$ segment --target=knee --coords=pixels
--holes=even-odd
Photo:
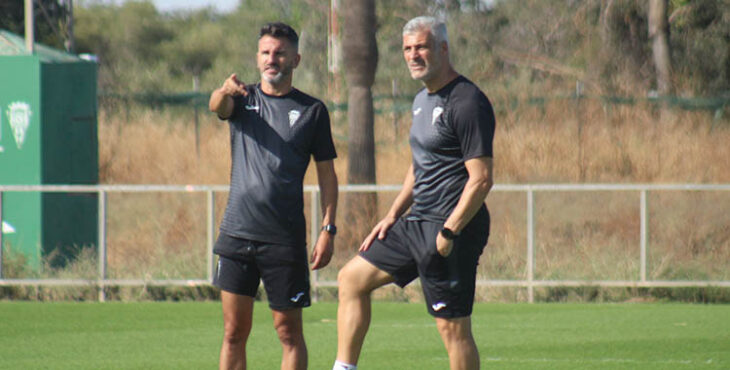
[[[238,345],[241,344],[245,344],[246,341],[250,332],[251,327],[250,324],[246,324],[235,320],[231,320],[224,323],[224,340],[226,343]]]
[[[294,323],[281,323],[276,326],[275,329],[282,346],[287,347],[296,347],[304,342],[302,326]]]
[[[337,276],[338,286],[342,287],[350,282],[350,274],[351,276],[349,264],[341,268]]]
[[[358,295],[362,294],[361,279],[359,279],[355,270],[351,264],[346,264],[338,273],[338,277],[337,277],[339,292],[340,296],[354,295]]]
[[[437,320],[437,328],[444,342],[448,346],[451,344],[458,344],[462,342],[467,342],[471,340],[472,336],[469,323],[462,320],[445,320]]]

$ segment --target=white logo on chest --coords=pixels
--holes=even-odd
[[[432,125],[435,124],[435,123],[438,118],[443,112],[443,108],[441,107],[436,107],[433,109],[432,116]]]
[[[413,115],[415,116],[419,115],[419,114],[421,111],[422,110],[421,107],[419,107],[413,111]]]
[[[288,112],[288,116],[290,127],[294,125],[300,116],[302,114],[298,111],[296,110],[292,110]]]

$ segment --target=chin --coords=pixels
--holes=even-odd
[[[284,75],[280,72],[273,76],[265,74],[262,75],[262,79],[271,84],[277,84],[284,80]]]

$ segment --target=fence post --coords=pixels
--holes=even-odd
[[[207,279],[211,284],[213,281],[213,276],[215,269],[215,258],[213,252],[213,248],[215,240],[215,198],[213,190],[209,189],[207,192],[207,233],[206,237],[207,241]]]
[[[647,189],[642,189],[640,195],[640,282],[646,282],[646,273],[648,237],[648,210]]]
[[[319,232],[319,201],[319,191],[316,189],[312,191],[310,201],[310,247],[313,249],[316,245],[317,239]],[[318,270],[312,270],[312,277],[311,281],[313,294],[311,299],[317,303],[319,294],[318,291]]]
[[[526,263],[528,286],[528,303],[534,303],[534,231],[535,227],[534,222],[534,190],[530,187],[527,191],[527,259]]]
[[[105,302],[105,286],[104,279],[105,281],[107,276],[106,237],[106,192],[100,189],[98,192],[98,265],[98,297],[100,302]]]

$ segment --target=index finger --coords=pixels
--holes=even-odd
[[[374,240],[379,231],[377,230],[373,230],[364,240],[361,244],[359,251],[364,251],[368,249]]]
[[[237,78],[237,74],[234,73],[229,76],[228,80],[232,83],[231,88],[237,92],[245,96],[249,95],[248,94],[247,90],[245,89],[246,85]]]
[[[321,259],[321,255],[316,252],[313,252],[312,257],[312,270],[315,270],[320,268]]]

